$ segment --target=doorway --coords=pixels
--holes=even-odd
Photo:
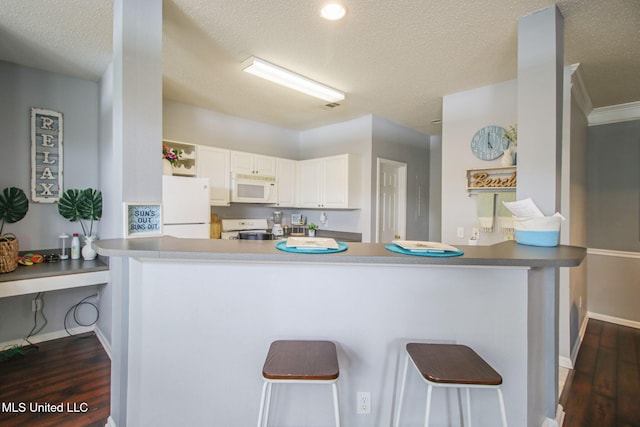
[[[376,243],[388,243],[396,239],[406,239],[407,181],[407,164],[382,158],[377,158],[377,185],[376,208]]]

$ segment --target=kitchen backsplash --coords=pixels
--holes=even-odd
[[[352,233],[363,233],[358,229],[358,225],[360,214],[360,210],[311,210],[271,207],[255,204],[233,204],[227,207],[217,206],[211,207],[211,213],[216,214],[222,219],[255,218],[264,218],[271,220],[274,211],[281,211],[283,214],[283,224],[291,225],[291,214],[298,213],[306,215],[308,224],[312,222],[318,225],[320,230],[325,230],[342,231]],[[326,218],[326,224],[323,224],[320,219],[324,211]]]

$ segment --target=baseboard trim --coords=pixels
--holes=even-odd
[[[95,330],[96,335],[106,353],[110,359],[112,361],[112,357],[110,344],[99,327],[96,327]]]
[[[34,344],[61,338],[70,337],[66,330],[60,330],[33,336],[29,337],[29,341]],[[4,349],[8,347],[16,346],[23,346],[28,344],[23,337],[19,339],[10,341],[2,343],[0,343],[0,349]],[[94,331],[95,329],[94,325],[85,327],[79,326],[74,328],[70,328],[69,331],[72,335],[75,335]]]
[[[561,356],[559,356],[559,366],[563,368],[569,369],[573,369],[574,365],[574,364],[571,357]]]
[[[557,410],[556,418],[556,422],[559,427],[562,427],[566,413],[565,412],[562,405],[559,404]]]
[[[545,419],[542,424],[541,427],[559,427],[559,425],[556,419],[546,418]]]
[[[588,317],[593,319],[630,327],[637,329],[640,329],[640,322],[611,316],[592,312],[588,312]]]

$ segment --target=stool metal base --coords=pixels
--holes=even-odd
[[[269,412],[271,400],[272,385],[277,384],[284,384],[301,383],[308,384],[312,383],[321,384],[331,384],[332,388],[334,412],[334,418],[336,427],[340,427],[339,404],[337,385],[337,379],[333,380],[275,380],[265,379],[263,386],[262,395],[259,413],[259,417],[257,427],[267,427],[268,425]]]
[[[334,413],[336,427],[340,427],[338,392],[336,383],[339,376],[339,369],[335,343],[328,341],[280,340],[272,343],[268,352],[263,371],[263,377],[264,381],[257,427],[267,427],[269,415],[272,388],[274,384],[292,384],[296,383],[313,384],[328,384],[332,385]]]
[[[508,427],[506,418],[506,414],[503,396],[502,392],[500,388],[500,384],[480,384],[466,383],[444,382],[435,382],[431,381],[425,377],[416,363],[410,355],[408,350],[406,353],[404,370],[396,417],[394,427],[400,427],[400,419],[405,389],[409,363],[409,359],[423,380],[427,383],[427,395],[425,413],[425,421],[424,426],[428,427],[430,417],[432,396],[434,387],[450,388],[465,389],[466,393],[466,404],[467,420],[464,427],[472,427],[471,410],[471,402],[470,389],[475,388],[494,389],[497,391],[501,414],[501,419],[503,427]]]

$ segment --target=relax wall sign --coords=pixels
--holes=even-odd
[[[63,190],[63,113],[31,107],[32,176],[31,185],[32,201],[37,202],[52,203],[58,201]]]

